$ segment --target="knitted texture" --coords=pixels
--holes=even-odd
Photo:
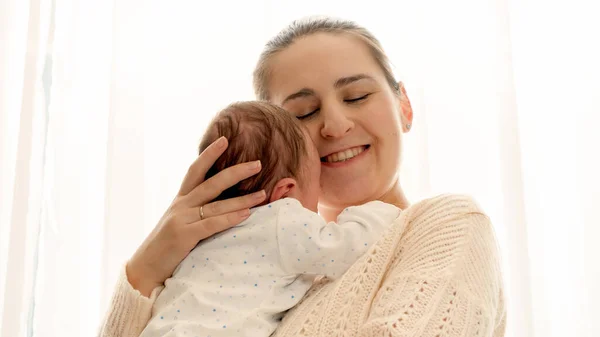
[[[156,299],[163,288],[162,286],[155,288],[152,292],[150,298],[143,296],[139,291],[134,289],[129,282],[126,275],[126,269],[124,265],[121,272],[107,313],[101,326],[99,336],[102,337],[124,337],[139,336],[147,324],[151,317],[152,307]]]
[[[376,244],[340,279],[333,282],[324,279],[317,283],[298,306],[287,313],[274,336],[414,336],[433,337],[456,336],[503,336],[505,325],[505,309],[503,300],[499,253],[493,229],[488,219],[472,199],[463,196],[445,195],[421,202],[404,211],[384,237]]]
[[[405,210],[379,241],[375,244],[340,278],[334,281],[323,278],[316,282],[300,303],[286,314],[273,336],[403,336],[444,337],[475,336],[496,337],[504,335],[506,319],[500,267],[500,257],[491,222],[469,196],[445,195],[423,201]],[[150,318],[151,306],[159,289],[155,290],[151,299],[144,298],[128,284],[123,273],[101,331],[103,337],[137,337]]]

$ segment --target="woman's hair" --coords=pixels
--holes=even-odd
[[[302,186],[302,164],[306,159],[308,152],[305,135],[299,122],[283,109],[267,102],[248,101],[244,102],[233,103],[217,114],[209,125],[199,145],[199,153],[203,152],[208,146],[222,136],[228,139],[229,145],[224,154],[220,156],[206,174],[205,179],[208,179],[226,168],[245,162],[260,160],[262,167],[260,173],[242,181],[221,193],[215,200],[221,200],[244,195],[265,189],[268,201],[275,183],[281,179],[291,177],[298,179]]]
[[[256,97],[260,100],[269,101],[270,97],[268,90],[268,82],[270,74],[269,64],[272,57],[292,44],[300,38],[319,33],[323,33],[340,34],[344,33],[358,38],[366,44],[374,58],[384,73],[386,79],[390,86],[395,92],[399,92],[399,87],[393,75],[392,69],[389,60],[377,38],[366,29],[352,21],[337,19],[326,17],[312,17],[294,21],[268,42],[260,56],[253,75],[253,83]]]

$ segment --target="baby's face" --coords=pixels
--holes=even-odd
[[[301,187],[301,200],[299,200],[305,208],[309,209],[317,213],[317,208],[320,191],[320,184],[321,164],[319,155],[317,150],[309,135],[305,132],[305,137],[308,156],[303,162],[303,166],[302,171],[303,173]]]

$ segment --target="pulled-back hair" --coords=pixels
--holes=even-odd
[[[266,102],[249,101],[233,103],[217,114],[212,121],[202,139],[199,148],[199,154],[203,151],[213,142],[222,136],[228,139],[229,145],[224,154],[222,154],[206,174],[206,179],[210,178],[226,168],[238,164],[251,161],[261,160],[262,169],[258,174],[242,181],[221,193],[215,200],[222,200],[255,192],[265,189],[268,201],[276,182],[283,178],[290,177],[301,180],[301,162],[306,159],[308,153],[302,128],[295,118],[281,108]]]
[[[327,17],[315,16],[294,21],[280,32],[267,43],[259,58],[253,74],[253,84],[256,97],[260,100],[270,101],[271,98],[268,90],[271,71],[270,63],[272,58],[278,53],[287,48],[296,41],[304,37],[319,33],[340,34],[346,34],[357,38],[367,46],[371,54],[383,72],[388,83],[395,93],[400,93],[398,84],[394,77],[390,62],[379,41],[372,33],[365,28],[352,21]]]

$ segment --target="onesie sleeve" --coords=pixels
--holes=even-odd
[[[282,265],[286,271],[292,274],[305,274],[324,275],[332,279],[339,277],[374,243],[400,214],[400,209],[392,205],[377,201],[373,201],[360,206],[347,207],[338,217],[336,222],[327,222],[319,215],[301,206],[299,202],[295,200],[287,207],[283,207],[278,211],[277,226],[277,237]]]

